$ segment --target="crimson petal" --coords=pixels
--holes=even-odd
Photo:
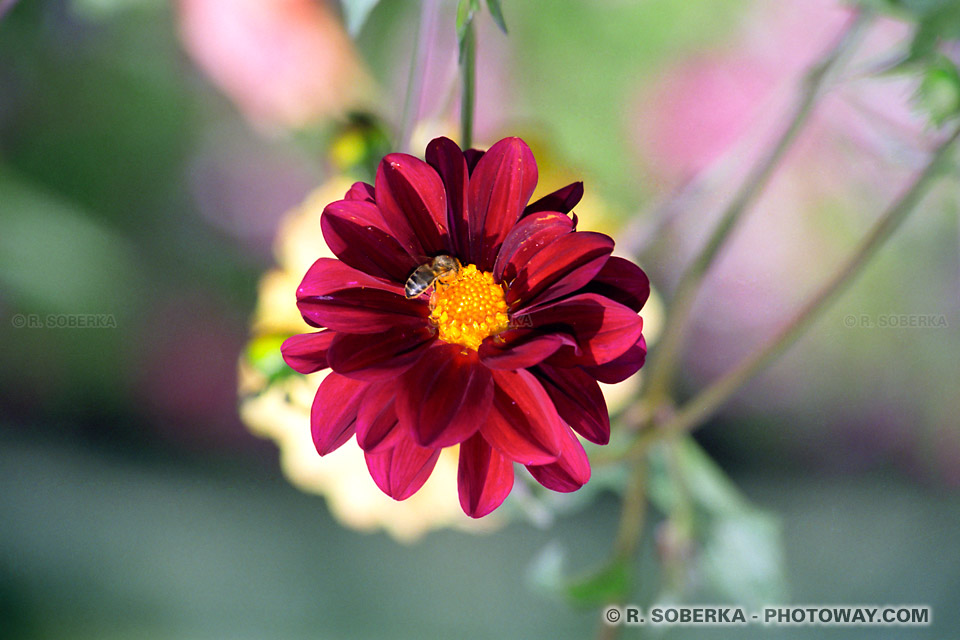
[[[470,253],[480,271],[491,271],[501,244],[520,216],[536,186],[538,175],[534,157],[528,146],[521,139],[513,137],[504,139],[494,144],[480,159],[470,178],[468,214],[470,237]]]
[[[375,191],[373,186],[360,180],[352,185],[345,195],[345,200],[375,202]]]
[[[644,337],[641,335],[636,344],[629,348],[624,354],[609,362],[596,366],[583,366],[583,370],[602,383],[615,384],[623,381],[636,373],[644,364],[647,350]]]
[[[578,368],[557,368],[542,364],[533,371],[552,400],[560,417],[579,434],[595,444],[604,445],[610,441],[610,422],[604,396],[596,380],[587,373]]]
[[[329,373],[321,383],[311,406],[311,434],[318,453],[322,456],[334,451],[352,437],[355,431],[357,415],[360,401],[367,389],[368,383],[347,378],[335,373]]]
[[[498,282],[512,282],[521,268],[539,251],[559,238],[573,231],[574,226],[571,218],[567,215],[555,212],[541,212],[526,217],[509,231],[499,251],[493,270],[494,279]]]
[[[550,464],[534,466],[526,466],[529,472],[543,486],[554,491],[567,493],[575,491],[588,482],[591,472],[588,458],[582,446],[573,432],[568,428],[564,428],[561,439],[561,454],[558,460]]]
[[[436,170],[445,188],[447,199],[447,226],[449,230],[450,242],[453,252],[468,264],[473,263],[474,259],[469,253],[469,234],[466,215],[469,174],[467,163],[459,146],[449,138],[441,137],[431,141],[427,147],[425,156],[426,162]]]
[[[507,457],[523,464],[544,464],[556,460],[561,451],[557,436],[563,426],[550,398],[534,375],[524,370],[514,372],[494,371],[494,393],[493,406],[487,419],[481,428],[484,439]]]
[[[420,447],[409,438],[403,438],[394,447],[378,452],[365,452],[365,458],[368,469],[377,486],[393,499],[400,501],[407,499],[421,488],[432,472],[440,455],[440,449]]]
[[[478,361],[477,352],[455,344],[435,343],[424,355],[417,364],[403,374],[396,404],[401,423],[411,429],[415,439],[420,446],[443,447],[458,444],[472,435],[487,418],[493,399],[492,373]]]
[[[575,232],[560,237],[537,253],[520,269],[507,294],[506,301],[512,308],[517,306],[543,303],[578,290],[592,280],[603,267],[614,247],[614,242],[608,235],[592,232]]]
[[[409,437],[402,429],[398,428],[399,422],[395,409],[396,381],[384,381],[370,384],[362,399],[357,418],[356,428],[357,444],[366,452],[379,452],[390,448],[397,444],[403,437]]]
[[[352,333],[369,333],[385,331],[393,327],[406,326],[424,326],[429,307],[422,301],[406,299],[402,292],[402,287],[371,276],[349,266],[338,260],[327,258],[320,258],[309,269],[297,291],[297,304],[304,319],[311,325]]]
[[[281,353],[284,360],[289,366],[299,373],[308,374],[324,369],[329,366],[327,354],[331,343],[335,335],[334,331],[324,330],[319,332],[295,335],[285,340],[281,347]]]
[[[584,288],[584,292],[598,293],[639,312],[649,296],[650,290],[649,279],[641,268],[630,261],[620,257],[611,256],[593,280]]]
[[[545,333],[541,331],[525,328],[509,330],[482,342],[478,351],[481,362],[491,369],[515,370],[529,368],[543,361],[557,351],[561,346],[568,345],[576,347],[576,343],[571,336],[560,333]]]
[[[465,160],[467,164],[469,175],[473,173],[479,161],[484,156],[484,151],[473,148],[469,148],[463,152]]]
[[[469,517],[478,518],[485,516],[501,505],[512,489],[514,480],[513,465],[511,461],[499,453],[486,442],[480,433],[476,433],[461,444],[459,452],[458,481],[458,490],[461,507]]]
[[[393,153],[384,157],[378,168],[375,181],[376,203],[392,234],[410,255],[417,258],[449,252],[446,224],[447,210],[446,197],[443,184],[436,171],[425,162],[407,154]]]
[[[526,207],[522,217],[525,217],[537,212],[546,211],[552,211],[564,213],[568,213],[579,203],[583,196],[584,191],[583,182],[574,182],[543,197]]]
[[[434,331],[428,325],[416,327],[397,327],[378,335],[338,333],[329,348],[328,359],[333,370],[348,377],[370,381],[393,377],[402,373],[417,362],[434,336]]]
[[[643,325],[641,318],[631,309],[597,294],[584,293],[527,310],[513,318],[516,323],[524,322],[533,328],[548,331],[570,333],[575,339],[580,351],[569,346],[563,346],[547,360],[548,364],[564,367],[583,365],[593,366],[610,362],[624,353],[640,339]]]
[[[333,253],[343,262],[365,273],[402,284],[417,266],[417,261],[412,258],[389,232],[378,208],[372,202],[343,200],[332,203],[325,208],[321,216],[321,227],[325,241]]]

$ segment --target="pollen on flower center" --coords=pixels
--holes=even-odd
[[[479,271],[475,265],[466,265],[460,271],[456,280],[451,284],[445,285],[438,283],[430,301],[431,306],[430,321],[439,329],[439,338],[445,342],[459,344],[476,350],[486,337],[500,333],[507,328],[509,320],[503,288],[495,282],[491,273]]]

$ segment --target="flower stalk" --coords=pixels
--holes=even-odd
[[[463,149],[468,149],[472,147],[475,101],[475,74],[476,40],[475,27],[472,20],[466,25],[463,37],[460,60],[462,83],[461,116],[461,138],[460,142]]]
[[[683,339],[697,294],[708,271],[733,229],[763,191],[786,155],[808,122],[816,105],[825,92],[828,81],[852,52],[873,17],[869,11],[861,11],[854,16],[833,47],[805,75],[803,86],[792,116],[785,128],[768,152],[762,156],[747,177],[722,215],[710,238],[680,278],[668,311],[670,321],[666,326],[657,350],[652,354],[647,386],[649,398],[657,405],[665,399],[677,368]]]

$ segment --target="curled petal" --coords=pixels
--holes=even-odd
[[[575,339],[579,350],[564,345],[547,360],[548,364],[563,367],[582,365],[594,366],[612,361],[624,353],[640,339],[643,325],[641,318],[631,309],[597,294],[576,294],[565,299],[536,307],[518,314],[514,321],[528,323],[530,327],[547,332],[567,333]]]
[[[425,158],[428,164],[434,168],[440,177],[446,191],[447,213],[447,225],[449,232],[451,247],[455,254],[467,263],[473,263],[474,259],[469,253],[469,233],[466,213],[469,170],[463,153],[457,144],[448,138],[441,137],[431,141],[426,150]]]
[[[629,348],[625,353],[613,360],[604,364],[595,366],[583,366],[584,371],[599,381],[608,384],[615,384],[623,381],[635,374],[644,364],[647,350],[644,337],[641,335],[636,344]]]
[[[368,469],[377,486],[385,493],[394,499],[400,501],[404,500],[420,489],[432,473],[440,454],[440,449],[420,447],[409,438],[403,438],[393,447],[379,452],[365,452],[365,458]]]
[[[599,273],[608,259],[614,247],[614,241],[607,235],[591,232],[575,232],[560,237],[531,257],[527,263],[520,269],[507,294],[507,303],[513,308],[523,305],[544,303],[581,289]]]
[[[584,485],[590,479],[591,471],[587,455],[574,433],[568,428],[564,428],[563,433],[560,438],[561,444],[561,454],[558,460],[550,464],[526,467],[532,476],[546,488],[559,492],[570,492],[575,491]]]
[[[604,396],[596,380],[580,368],[558,368],[547,365],[542,365],[533,370],[534,375],[540,380],[562,419],[579,434],[595,444],[604,445],[610,441],[610,422]]]
[[[446,197],[443,184],[436,171],[425,162],[407,154],[393,153],[384,157],[378,168],[375,188],[377,205],[392,234],[411,256],[419,257],[449,252],[446,223],[447,211]]]
[[[523,464],[543,464],[556,460],[560,452],[558,436],[563,426],[550,398],[536,377],[524,370],[514,372],[494,371],[494,401],[488,419],[481,428],[484,439],[508,458]]]
[[[458,489],[461,507],[469,517],[478,518],[485,516],[501,505],[513,487],[514,477],[512,462],[489,445],[480,433],[476,433],[461,444],[459,452]]]
[[[367,389],[368,383],[344,377],[336,373],[330,373],[322,381],[315,396],[311,409],[311,434],[318,453],[322,456],[334,451],[352,437],[355,432],[357,415],[360,401]]]
[[[555,212],[541,212],[526,217],[509,231],[499,251],[493,270],[494,279],[498,282],[512,282],[522,267],[527,264],[531,257],[559,238],[573,231],[573,221],[569,216]]]
[[[538,174],[533,154],[527,145],[520,138],[505,138],[492,146],[480,159],[470,178],[468,213],[470,237],[470,255],[475,258],[479,271],[491,271],[501,244],[520,216],[536,186]]]
[[[514,370],[529,368],[543,361],[565,345],[576,347],[576,341],[571,337],[561,333],[547,333],[527,328],[518,328],[506,331],[495,337],[487,338],[481,343],[478,353],[482,363],[492,369]]]
[[[345,200],[362,201],[366,201],[371,203],[375,203],[375,191],[373,186],[367,183],[360,181],[354,183],[345,195]]]
[[[620,257],[612,256],[608,260],[598,274],[584,287],[584,292],[598,293],[624,305],[637,312],[641,310],[649,296],[650,290],[649,280],[644,271],[638,266],[630,261]]]
[[[477,352],[455,344],[435,343],[413,367],[403,374],[397,399],[397,412],[402,424],[410,428],[417,443],[427,447],[443,447],[458,444],[472,435],[487,418],[493,399],[493,384],[491,372],[478,361]]]
[[[332,203],[326,207],[321,217],[321,227],[325,241],[336,256],[346,264],[372,276],[403,284],[418,264],[392,236],[386,229],[386,224],[375,204],[368,201],[343,200]]]
[[[582,182],[575,182],[549,194],[529,205],[524,209],[523,218],[537,212],[546,211],[560,212],[565,214],[568,213],[579,203],[583,196],[584,190]]]
[[[369,333],[385,331],[395,327],[409,327],[424,326],[429,312],[427,305],[422,301],[406,299],[401,286],[373,277],[334,259],[321,258],[311,266],[297,291],[297,305],[305,320],[312,325],[350,333]]]
[[[285,340],[281,347],[281,353],[284,360],[289,366],[299,373],[308,374],[324,369],[329,366],[327,354],[331,343],[335,335],[333,331],[325,330],[319,332],[295,335]]]
[[[403,437],[410,437],[399,426],[399,421],[395,412],[396,381],[387,381],[371,383],[363,397],[358,412],[356,428],[357,442],[361,449],[369,453],[382,451],[394,447]]]
[[[397,327],[376,335],[338,333],[329,349],[328,358],[330,365],[336,372],[349,377],[370,381],[393,377],[402,373],[417,362],[434,337],[434,332],[428,325],[411,327]]]

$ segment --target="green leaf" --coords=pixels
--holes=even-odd
[[[939,126],[960,114],[960,72],[955,64],[945,57],[941,57],[926,69],[916,97],[920,107],[927,113],[934,124]]]
[[[502,11],[499,0],[487,0],[487,5],[490,12],[491,16],[504,34],[508,34],[506,23]]]
[[[556,542],[551,542],[533,559],[528,572],[528,581],[532,587],[542,592],[559,597],[576,606],[591,607],[623,600],[630,595],[632,586],[631,566],[627,559],[615,558],[598,569],[576,578],[571,578],[566,575],[567,554],[562,546]]]
[[[725,599],[751,606],[759,606],[766,603],[783,601],[786,595],[786,583],[784,573],[784,556],[781,543],[782,532],[779,520],[773,516],[755,509],[749,509],[737,514],[724,516],[713,521],[703,542],[697,561],[699,571],[715,593]]]
[[[568,582],[565,588],[565,592],[569,600],[578,606],[590,607],[619,601],[629,596],[632,584],[631,568],[627,562],[620,558],[616,558],[611,562],[598,570],[578,579]]]
[[[380,0],[341,0],[345,23],[348,33],[353,37],[357,37],[370,14]]]
[[[472,21],[476,7],[476,0],[459,0],[456,13],[456,30],[459,43],[462,49],[463,42],[466,32]]]

